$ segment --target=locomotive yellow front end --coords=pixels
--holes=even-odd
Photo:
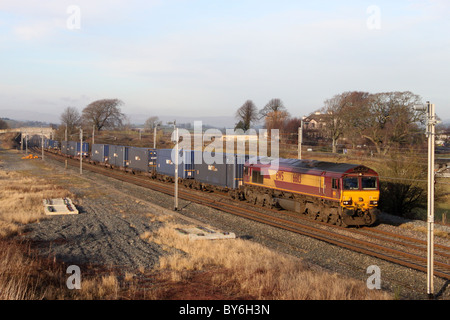
[[[343,189],[341,195],[341,206],[343,207],[344,221],[347,224],[354,224],[355,220],[363,220],[368,226],[375,222],[379,211],[377,208],[379,200],[380,191],[379,190],[379,179],[375,172],[369,172],[369,170],[364,172],[355,172],[344,177],[342,183]]]

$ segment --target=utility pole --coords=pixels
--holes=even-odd
[[[80,129],[80,175],[82,175],[82,164],[83,152],[82,148],[83,150],[83,131],[84,130]]]
[[[304,122],[305,121],[301,120],[301,125],[298,129],[298,159],[302,160],[302,149],[303,131]]]
[[[172,122],[168,122],[168,124],[173,124],[174,128],[175,138],[175,150],[174,169],[175,181],[174,202],[174,210],[177,211],[178,209],[178,175],[179,151],[178,146],[179,148],[178,141],[179,143],[178,129],[176,126],[176,120]]]
[[[179,151],[179,147],[178,142],[179,144],[178,128],[175,128],[176,142],[176,148],[175,167],[175,208],[174,208],[176,212],[178,209],[178,169]]]
[[[92,144],[96,143],[95,142],[95,124],[93,125],[92,138]]]
[[[67,138],[67,127],[66,125],[65,132],[65,138],[64,145],[65,151],[64,149],[64,154],[67,154],[67,147],[68,143]],[[69,168],[68,167],[68,161],[66,157],[65,162],[65,169]]]
[[[153,148],[156,149],[156,140],[157,128],[159,125],[160,124],[155,124],[154,129],[154,134],[153,141],[154,139],[153,144]]]
[[[428,228],[427,236],[428,244],[427,248],[428,266],[427,271],[428,295],[430,298],[434,297],[434,232],[434,204],[435,182],[435,175],[434,171],[435,159],[435,127],[436,123],[435,108],[434,104],[428,103],[428,122],[427,126],[428,142],[428,206],[427,210],[428,214]]]
[[[434,170],[435,160],[435,129],[436,123],[435,106],[428,101],[426,106],[414,106],[414,109],[420,111],[427,111],[427,130],[426,134],[428,138],[428,188],[427,193],[428,197],[427,204],[427,293],[429,298],[434,298],[434,206],[435,184],[435,174]]]
[[[42,130],[41,133],[41,149],[42,154],[41,156],[43,161],[44,159],[44,135]]]

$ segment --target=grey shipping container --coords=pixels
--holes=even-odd
[[[125,146],[109,145],[109,163],[114,166],[121,167],[126,167],[126,163],[128,160],[128,147]]]
[[[76,156],[77,154],[77,142],[75,141],[68,141],[68,155],[72,156]]]
[[[73,141],[69,141],[68,144],[68,154],[72,156],[79,156],[80,152],[80,142]],[[89,151],[89,145],[87,142],[83,142],[82,151],[84,156],[87,156]]]
[[[157,153],[156,149],[145,148],[133,147],[128,147],[128,156],[127,167],[138,171],[145,172],[152,172],[156,167]]]
[[[91,155],[91,159],[94,161],[97,161],[103,163],[103,162],[107,163],[109,158],[109,145],[105,144],[93,144],[92,147]]]
[[[61,144],[61,152],[62,154],[66,154],[67,156],[69,148],[69,144],[68,141],[62,141]]]
[[[173,177],[175,176],[175,159],[172,159],[172,149],[158,149],[157,160],[157,164],[156,171],[161,174],[166,175]],[[178,174],[179,178],[188,179],[194,179],[194,151],[189,151],[179,150],[180,159],[178,167]]]
[[[248,156],[222,153],[213,153],[210,155],[214,158],[206,162],[202,159],[201,163],[195,163],[194,167],[195,169],[195,179],[200,182],[222,187],[233,189],[239,188],[239,186],[243,184],[243,175],[245,162],[248,158]],[[214,162],[209,164],[208,162]]]

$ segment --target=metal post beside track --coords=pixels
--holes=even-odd
[[[176,212],[178,209],[178,173],[179,153],[178,138],[179,140],[178,133],[178,128],[175,129],[176,146],[175,165],[175,208],[174,208]]]
[[[418,111],[427,111],[427,129],[426,133],[428,140],[428,167],[427,206],[427,293],[429,298],[434,298],[434,206],[435,184],[435,173],[434,169],[435,161],[435,129],[436,123],[435,106],[429,102],[425,105],[417,105],[413,108]]]
[[[82,164],[83,152],[82,148],[83,150],[83,131],[84,130],[80,129],[80,176],[82,173]]]
[[[41,155],[43,161],[44,159],[44,138],[43,131],[41,131],[41,150],[42,154]]]
[[[434,104],[428,103],[428,122],[427,126],[428,144],[428,201],[427,216],[428,214],[427,225],[428,229],[427,236],[427,258],[428,262],[427,273],[427,293],[430,298],[434,297],[434,231],[434,204],[435,182],[435,174],[434,170],[435,158],[435,124],[436,126],[435,108]]]
[[[305,121],[301,120],[301,125],[298,129],[298,159],[302,160],[302,148],[303,132],[303,128],[304,122]]]

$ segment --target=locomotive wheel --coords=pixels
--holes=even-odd
[[[372,212],[367,213],[364,217],[364,222],[369,226],[374,223],[376,219],[376,215]]]

